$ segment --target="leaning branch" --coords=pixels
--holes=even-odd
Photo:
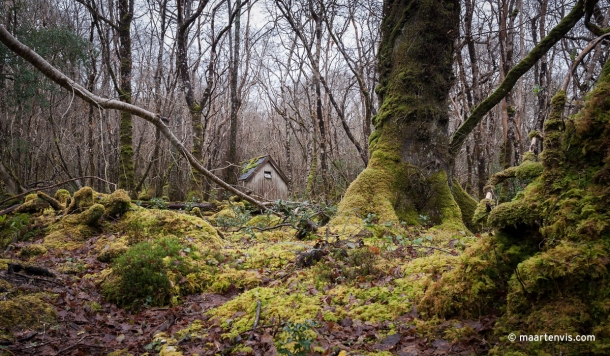
[[[0,41],[12,51],[30,63],[44,75],[65,89],[71,92],[85,101],[102,109],[113,109],[130,113],[143,119],[153,124],[187,160],[193,168],[201,173],[216,184],[264,210],[268,209],[262,203],[238,190],[222,180],[205,168],[186,148],[164,123],[162,116],[134,105],[117,100],[104,98],[94,94],[65,75],[28,47],[20,42],[7,31],[3,25],[0,25]]]
[[[458,129],[454,134],[450,146],[450,153],[455,156],[468,136],[488,112],[500,102],[510,91],[521,77],[534,66],[536,62],[544,56],[549,51],[551,47],[567,34],[585,14],[585,0],[579,0],[570,13],[554,28],[549,33],[540,43],[533,48],[530,53],[508,72],[504,80],[496,90],[486,99],[477,106],[468,118]],[[597,3],[597,0],[592,1]]]

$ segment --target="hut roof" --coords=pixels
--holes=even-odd
[[[241,174],[238,179],[240,181],[247,181],[256,174],[266,162],[269,162],[277,172],[280,177],[284,182],[288,182],[287,178],[279,168],[276,162],[268,155],[262,156],[253,158],[243,163],[242,168]]]

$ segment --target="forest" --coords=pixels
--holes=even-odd
[[[0,12],[0,355],[325,355],[604,355],[610,353],[610,26],[610,1],[600,0],[3,0]]]

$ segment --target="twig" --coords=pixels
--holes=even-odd
[[[18,276],[22,278],[30,279],[35,280],[46,282],[60,286],[64,286],[63,285],[57,282],[50,280],[40,278],[29,276],[22,275],[18,273],[13,273],[10,275],[14,276]]]
[[[255,318],[253,325],[252,330],[255,330],[258,326],[259,321],[260,319],[261,307],[261,303],[260,299],[258,300],[257,301],[257,306]],[[253,336],[253,334],[250,334],[249,339],[250,340],[252,340]]]
[[[247,228],[257,229],[260,232],[272,230],[277,228],[286,227],[291,227],[294,229],[298,230],[299,229],[292,224],[288,223],[283,223],[281,224],[280,224],[265,228],[261,228],[254,226],[243,226],[236,230],[229,232],[235,233]]]
[[[456,252],[436,247],[430,246],[414,245],[410,245],[410,247],[417,248],[426,248],[436,250],[450,254],[454,256],[457,256],[458,254]]]
[[[85,179],[96,179],[105,182],[105,183],[113,185],[116,190],[117,184],[108,181],[99,177],[95,176],[83,176],[81,177],[73,178],[53,185],[39,188],[32,189],[28,191],[11,197],[0,201],[0,205],[6,202],[25,196],[34,192],[41,191],[60,186],[73,181]]]
[[[1,211],[0,212],[0,216],[7,214],[18,208],[20,205],[19,203]]]
[[[61,350],[56,353],[55,356],[57,356],[63,353],[64,352],[68,351],[79,345],[81,341],[88,337],[102,335],[100,334],[88,334],[90,335],[85,335],[79,339],[76,343]]]

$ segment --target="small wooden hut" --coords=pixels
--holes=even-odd
[[[288,198],[288,179],[279,168],[276,162],[268,155],[254,158],[243,164],[241,174],[238,180],[238,185],[245,193],[260,197],[269,200],[276,200],[280,199],[284,200]]]

